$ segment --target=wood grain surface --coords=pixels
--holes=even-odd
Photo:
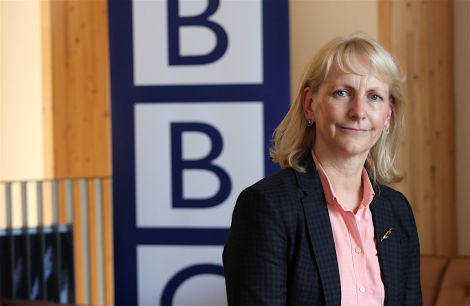
[[[425,254],[444,255],[455,255],[457,251],[456,208],[454,98],[453,81],[453,3],[449,0],[427,1],[429,0],[400,1],[379,0],[379,38],[396,56],[407,76],[406,95],[406,130],[399,161],[400,169],[404,175],[404,181],[395,186],[406,195],[412,204],[417,222],[421,241],[421,252]]]

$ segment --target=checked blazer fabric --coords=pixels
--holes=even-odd
[[[239,196],[233,212],[231,228],[224,249],[223,257],[228,303],[232,305],[300,305],[337,306],[341,305],[341,291],[338,267],[333,236],[327,208],[320,179],[310,154],[306,154],[302,162],[307,172],[301,173],[289,168],[283,170],[272,176],[265,178],[244,190]],[[409,203],[401,193],[385,186],[375,186],[375,197],[370,206],[373,218],[378,257],[385,289],[385,306],[417,306],[422,305],[419,264],[419,243],[415,222]],[[385,239],[380,240],[391,227],[393,232]]]

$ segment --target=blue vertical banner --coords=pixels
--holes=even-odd
[[[278,169],[268,157],[272,133],[289,107],[289,43],[288,0],[109,0],[109,27],[111,66],[114,226],[115,305],[226,305],[226,300],[221,256],[236,199],[241,190]]]

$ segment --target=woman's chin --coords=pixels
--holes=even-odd
[[[343,153],[341,155],[348,157],[358,157],[367,156],[368,153],[370,149],[370,146],[361,145],[353,144],[349,144],[351,145],[346,145],[342,147],[341,153]]]

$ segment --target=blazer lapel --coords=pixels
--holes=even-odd
[[[399,280],[400,260],[400,234],[395,226],[394,227],[392,208],[390,202],[380,196],[380,191],[376,189],[376,195],[370,206],[374,225],[376,244],[381,272],[381,276],[384,283],[385,291],[385,305],[398,305],[399,292],[396,292],[397,288],[400,288]]]
[[[302,200],[310,240],[315,258],[318,268],[325,296],[325,302],[327,306],[340,305],[341,301],[341,291],[339,273],[335,248],[333,235],[326,202],[324,198],[323,191],[319,177],[314,165],[313,161],[310,156],[310,159],[306,158],[306,173],[302,173],[296,172],[299,187],[304,191],[305,196]]]

